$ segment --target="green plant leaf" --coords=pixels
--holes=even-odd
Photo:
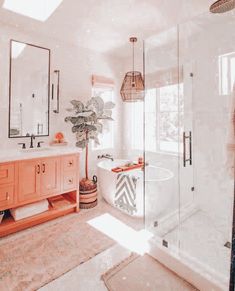
[[[110,101],[108,103],[107,101],[104,105],[104,109],[113,109],[115,107],[115,103],[114,103]]]
[[[104,115],[110,117],[112,116],[112,110],[108,109],[105,109],[104,111]]]
[[[89,142],[88,140],[83,140],[81,141],[77,141],[76,144],[77,147],[84,149]]]
[[[103,129],[103,124],[99,122],[98,121],[95,125],[97,129],[98,133],[102,133]]]
[[[103,99],[98,96],[91,98],[87,103],[85,107],[81,101],[73,100],[71,102],[73,108],[68,109],[69,112],[73,112],[74,116],[69,116],[65,118],[65,122],[69,122],[73,125],[72,128],[72,132],[76,134],[77,141],[76,146],[81,148],[85,148],[88,144],[90,140],[94,140],[95,144],[100,144],[98,136],[103,130],[103,125],[101,121],[104,120],[112,121],[111,114],[112,116],[112,109],[116,105],[112,102],[108,102],[104,103]]]
[[[70,102],[72,104],[77,113],[83,112],[84,110],[84,105],[81,101],[73,100]]]
[[[97,113],[98,115],[101,112],[103,112],[104,106],[104,102],[102,98],[98,96],[96,97],[92,97],[87,103],[86,107],[91,110]]]

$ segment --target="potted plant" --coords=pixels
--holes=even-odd
[[[89,178],[88,167],[88,158],[89,150],[88,146],[90,141],[92,140],[99,145],[99,140],[98,136],[103,130],[103,123],[105,120],[109,121],[113,121],[112,116],[112,110],[115,105],[113,102],[104,102],[102,98],[97,96],[98,97],[92,97],[85,105],[80,101],[76,100],[72,100],[70,103],[72,104],[72,108],[66,110],[74,114],[65,118],[65,122],[70,122],[72,125],[72,131],[76,136],[77,141],[76,146],[80,148],[85,149],[85,177],[80,182],[80,208],[89,208],[95,206],[97,203],[97,192],[96,194],[97,186],[97,179],[95,175],[92,180]],[[94,201],[86,203],[86,196],[88,193],[90,198],[92,193],[94,194]]]

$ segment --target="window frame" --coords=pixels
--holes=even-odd
[[[178,137],[178,147],[177,151],[172,151],[165,149],[165,150],[161,148],[161,143],[164,141],[161,138],[160,128],[161,124],[161,113],[164,113],[164,111],[161,111],[160,106],[161,108],[161,97],[160,92],[161,88],[167,87],[170,86],[177,86],[178,95],[179,97],[180,87],[181,85],[183,91],[183,84],[182,82],[180,83],[172,84],[155,88],[149,88],[145,91],[151,90],[155,90],[155,95],[156,103],[155,101],[156,117],[155,135],[156,141],[156,146],[155,151],[152,151],[146,150],[146,133],[144,143],[145,145],[145,151],[148,152],[153,153],[157,153],[173,155],[178,155],[180,152],[182,142],[179,136]],[[178,119],[179,117],[180,119],[180,114],[181,112],[178,107],[178,111],[175,113],[179,115]],[[145,111],[145,115],[149,113]],[[148,125],[145,122],[145,127]],[[179,104],[178,102],[178,106],[179,108]],[[180,124],[178,124],[179,128]],[[145,128],[145,132],[146,132],[146,128]],[[147,91],[146,94],[147,96]],[[146,103],[146,98],[145,101]],[[146,109],[146,104],[145,107]],[[176,111],[171,111],[174,112]],[[146,121],[146,117],[145,120]]]

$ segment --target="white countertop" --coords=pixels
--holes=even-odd
[[[17,161],[22,160],[33,159],[47,157],[65,155],[74,154],[78,154],[82,152],[82,149],[81,149],[77,147],[65,146],[45,146],[38,150],[35,148],[31,150],[25,149],[27,150],[20,149],[0,150],[0,163],[7,162]]]

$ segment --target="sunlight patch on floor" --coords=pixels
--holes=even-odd
[[[111,215],[107,213],[106,213],[86,222],[90,225],[108,236],[117,242],[124,247],[128,249],[141,255],[143,255],[148,252],[149,248],[148,240],[154,236],[143,228],[141,231],[137,231],[127,225]]]

